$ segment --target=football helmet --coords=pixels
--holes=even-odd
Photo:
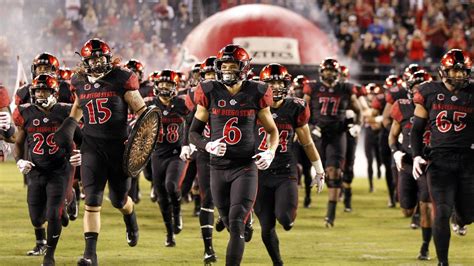
[[[261,70],[260,75],[260,80],[270,85],[272,89],[273,93],[273,101],[276,102],[281,100],[285,98],[288,94],[289,86],[291,83],[291,76],[288,72],[285,66],[277,63],[273,63],[268,65],[267,65]]]
[[[106,73],[112,69],[112,62],[111,64],[112,53],[109,45],[100,39],[95,38],[87,41],[83,46],[80,52],[80,55],[82,59],[83,65],[88,75],[102,75]]]
[[[48,74],[41,74],[34,78],[32,82],[32,86],[30,86],[30,99],[32,104],[38,105],[44,108],[50,107],[56,103],[58,94],[59,87],[59,83],[55,76]],[[47,97],[42,97],[38,98],[36,95],[36,90],[49,90],[51,94]]]
[[[139,60],[135,59],[130,59],[125,65],[126,68],[132,71],[136,74],[139,79],[139,81],[141,81],[143,77],[144,66]]]
[[[462,89],[468,85],[471,72],[472,65],[472,61],[467,53],[459,49],[451,49],[445,54],[441,60],[441,63],[438,71],[440,76],[443,81],[452,86],[456,89]],[[463,72],[462,76],[454,75],[450,74],[450,70],[462,71]]]
[[[172,70],[167,69],[160,71],[156,71],[151,73],[149,79],[154,82],[154,95],[166,98],[170,98],[175,97],[178,93],[177,87],[180,82],[180,79],[178,73]]]
[[[250,66],[250,61],[251,59],[247,51],[238,45],[233,44],[229,44],[220,50],[215,61],[214,67],[215,73],[216,71],[217,80],[228,86],[231,86],[246,78],[246,75],[249,70]],[[228,69],[222,70],[223,63],[230,63],[237,63],[237,69]]]
[[[337,60],[332,58],[325,58],[320,64],[320,70],[319,68],[320,76],[320,80],[325,83],[332,87],[336,85],[339,80],[340,74],[341,71],[340,66]]]
[[[31,71],[33,79],[38,75],[43,74],[56,74],[59,70],[60,64],[58,59],[53,55],[49,53],[45,52],[38,54],[33,60],[33,62],[31,66]],[[41,71],[37,68],[40,66],[47,66],[51,68],[47,70],[45,69],[41,69]],[[36,73],[39,71],[41,73]]]
[[[205,80],[206,78],[206,74],[209,73],[213,73],[215,77],[215,74],[214,65],[216,58],[215,56],[209,56],[200,66],[200,75],[202,80]]]

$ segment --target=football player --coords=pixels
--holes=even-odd
[[[414,179],[412,174],[413,162],[411,156],[410,131],[412,127],[413,114],[415,109],[415,105],[412,100],[413,94],[417,92],[421,83],[431,81],[432,79],[431,75],[424,70],[420,70],[411,75],[407,81],[406,86],[409,98],[397,100],[392,107],[391,114],[393,121],[391,127],[389,138],[389,143],[396,166],[399,173],[398,188],[400,206],[406,218],[414,215],[415,207],[419,204],[423,242],[418,259],[423,260],[429,260],[429,254],[428,250],[432,232],[431,227],[431,206],[427,184],[426,175],[422,175],[418,180]],[[423,142],[425,146],[429,144],[429,127],[424,133],[424,137]],[[403,135],[401,146],[398,140],[401,133]]]
[[[291,82],[291,77],[285,67],[279,64],[274,63],[264,66],[260,73],[260,80],[268,84],[273,92],[273,103],[270,109],[279,132],[279,145],[276,151],[275,158],[267,170],[259,170],[257,199],[255,206],[255,211],[260,221],[262,239],[274,265],[284,265],[280,255],[278,236],[275,229],[276,221],[280,223],[286,231],[291,230],[295,222],[298,199],[298,193],[296,161],[293,155],[293,140],[296,135],[312,165],[316,173],[311,185],[317,185],[318,193],[323,189],[325,171],[312,139],[308,124],[310,111],[306,102],[300,98],[287,97],[289,86]],[[257,153],[267,151],[267,134],[264,127],[257,121],[256,133],[258,137],[256,144]]]
[[[97,265],[96,247],[101,224],[100,219],[100,214],[105,186],[108,182],[109,194],[112,205],[122,213],[126,228],[126,238],[129,246],[135,246],[138,241],[138,226],[133,201],[128,195],[130,184],[130,179],[122,168],[125,145],[128,136],[127,127],[128,108],[138,116],[145,111],[146,106],[138,90],[139,86],[138,78],[132,71],[118,66],[118,62],[112,62],[112,52],[108,44],[99,39],[90,39],[83,46],[80,52],[82,67],[72,76],[71,85],[75,88],[76,97],[70,115],[63,123],[56,133],[56,142],[61,144],[70,142],[73,129],[81,118],[84,117],[83,140],[81,147],[82,160],[81,171],[81,177],[85,193],[84,236],[86,241],[83,257],[79,259],[78,265]]]
[[[421,85],[414,97],[415,108],[413,126],[411,132],[411,141],[413,161],[413,176],[418,180],[425,170],[427,162],[423,153],[423,137],[426,125],[430,125],[430,142],[429,165],[427,172],[431,198],[433,202],[434,212],[433,235],[439,265],[448,265],[448,256],[450,237],[449,219],[454,208],[455,212],[454,226],[455,232],[463,236],[466,232],[466,226],[474,221],[474,165],[471,161],[474,157],[474,85],[469,81],[472,65],[472,61],[466,52],[459,49],[451,49],[443,56],[439,69],[440,81],[427,82]]]
[[[309,82],[304,86],[305,100],[309,103],[311,112],[310,122],[312,129],[312,134],[318,149],[321,155],[326,172],[327,179],[326,183],[329,191],[328,197],[327,213],[325,219],[325,223],[326,227],[333,227],[336,213],[336,208],[338,196],[342,185],[342,174],[343,164],[346,154],[346,132],[349,126],[346,122],[346,110],[352,109],[357,116],[352,125],[358,125],[361,117],[361,112],[357,98],[353,91],[352,85],[339,81],[340,73],[340,67],[337,60],[330,58],[325,58],[320,65],[320,81],[314,82]]]
[[[229,44],[220,50],[215,61],[215,70],[217,77],[217,81],[210,80],[200,83],[195,92],[196,112],[190,128],[190,142],[198,148],[211,154],[210,162],[211,190],[213,200],[225,225],[230,230],[230,238],[227,246],[226,265],[239,265],[242,259],[245,245],[245,223],[251,212],[257,192],[257,168],[263,170],[269,167],[273,159],[278,143],[278,131],[271,115],[269,107],[272,103],[272,91],[263,83],[246,80],[245,76],[250,66],[250,58],[246,50],[237,45]],[[269,136],[268,150],[254,155],[254,145],[256,137],[254,131],[258,117]],[[210,139],[201,135],[208,121],[211,133]]]
[[[151,158],[152,162],[152,167],[153,185],[158,197],[158,204],[162,214],[167,233],[165,244],[166,247],[174,247],[176,244],[174,235],[180,233],[183,227],[181,212],[181,185],[186,171],[184,162],[179,157],[184,134],[183,133],[185,118],[188,113],[183,97],[177,97],[179,80],[178,74],[174,71],[166,69],[161,71],[151,79],[155,85],[155,93],[156,97],[153,104],[160,108],[163,116],[162,121],[163,129],[158,138],[157,144]]]
[[[29,213],[32,224],[35,228],[36,242],[35,248],[27,253],[27,255],[45,255],[42,265],[55,265],[54,255],[62,228],[61,220],[63,209],[63,204],[71,171],[71,165],[76,166],[80,165],[81,155],[77,152],[72,156],[72,146],[66,147],[59,147],[55,140],[55,131],[68,116],[71,109],[71,104],[55,103],[59,88],[59,83],[55,76],[40,73],[33,81],[30,87],[31,102],[18,106],[13,115],[17,129],[14,155],[18,168],[22,174],[27,175],[28,187],[27,197]],[[47,240],[45,240],[45,234],[44,223],[46,219],[48,223]],[[80,129],[76,127],[76,136]],[[27,153],[28,160],[23,159]],[[26,140],[27,151],[24,150]]]

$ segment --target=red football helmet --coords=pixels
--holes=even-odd
[[[65,67],[61,67],[60,69],[59,67],[59,79],[62,80],[71,80],[72,76],[75,73],[69,68]]]
[[[409,80],[410,76],[414,74],[416,72],[423,69],[423,68],[418,65],[419,64],[413,63],[411,64],[405,68],[403,74],[402,78],[404,82],[407,82]]]
[[[383,84],[384,89],[389,89],[397,86],[400,87],[402,85],[403,81],[396,75],[389,75],[385,80],[384,86]]]
[[[200,72],[201,68],[201,64],[194,64],[192,68],[189,72],[188,74],[189,78],[188,81],[188,85],[189,87],[193,87],[197,86],[201,78]]]
[[[341,77],[343,81],[347,81],[350,77],[350,73],[348,67],[347,67],[343,65],[340,66]]]
[[[325,58],[320,64],[320,70],[319,68],[320,76],[320,80],[325,83],[326,83],[331,86],[335,86],[338,81],[339,81],[340,71],[341,71],[340,66],[337,60],[333,58]]]
[[[43,73],[36,73],[37,71],[37,67],[41,65],[49,66],[50,68],[50,73],[49,71],[44,73],[57,74],[60,64],[58,59],[53,55],[49,53],[45,52],[38,54],[33,60],[33,62],[31,66],[31,71],[33,78],[33,79],[38,75]]]
[[[407,86],[409,93],[413,93],[413,87],[416,85],[423,83],[423,82],[432,81],[432,77],[429,73],[424,70],[419,70],[410,76],[409,80],[407,82]]]
[[[293,87],[297,87],[300,88],[300,87],[302,88],[305,84],[309,82],[309,80],[306,76],[302,75],[300,75],[296,76],[293,80]]]
[[[276,63],[271,64],[267,65],[261,70],[260,75],[260,81],[267,82],[265,83],[270,83],[273,91],[273,101],[276,102],[281,100],[287,96],[289,88],[288,87],[291,83],[291,76],[288,72],[286,67],[280,64]],[[277,84],[280,80],[283,84]]]
[[[206,73],[209,73],[214,72],[215,74],[214,65],[217,58],[218,57],[213,56],[209,56],[200,66],[200,74],[202,79],[206,79],[205,78]]]
[[[472,61],[467,53],[459,49],[452,49],[446,53],[441,60],[441,64],[439,68],[439,74],[442,80],[452,86],[456,89],[462,89],[468,85],[472,66]],[[464,73],[463,77],[455,77],[448,75],[451,69],[463,71]]]
[[[368,93],[374,95],[379,94],[383,92],[381,87],[374,83],[370,83],[366,85],[365,88],[367,92]]]
[[[217,77],[217,79],[226,85],[231,86],[235,84],[240,81],[245,79],[250,67],[250,57],[246,50],[238,45],[233,44],[229,44],[220,50],[215,61],[215,70]],[[238,64],[238,69],[234,70],[229,70],[221,71],[222,64],[227,62],[236,63]]]
[[[154,82],[154,93],[155,95],[167,98],[171,98],[177,95],[177,87],[180,82],[180,78],[178,73],[172,70],[166,69],[165,70],[152,72],[149,77],[149,80]],[[159,84],[163,82],[163,85]]]
[[[81,50],[80,55],[82,58],[83,64],[86,70],[87,74],[95,73],[98,74],[103,74],[111,70],[112,66],[111,61],[112,55],[111,50],[108,44],[101,40],[96,38],[87,41],[83,46]],[[91,65],[90,59],[95,59],[105,57],[107,62],[101,62],[98,60]]]
[[[143,76],[144,66],[139,60],[135,59],[130,59],[125,65],[125,67],[134,72],[138,77],[140,81],[142,80]]]
[[[37,98],[35,94],[36,90],[50,90],[52,97],[57,98],[59,87],[59,83],[55,76],[48,74],[41,74],[34,78],[32,82],[32,86],[30,86],[30,99],[32,104],[41,105],[39,106],[45,107],[50,106],[51,98]]]

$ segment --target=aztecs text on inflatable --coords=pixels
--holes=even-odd
[[[253,4],[234,7],[218,13],[205,20],[194,29],[187,37],[183,43],[182,49],[175,62],[175,66],[179,69],[185,69],[196,63],[202,62],[206,58],[216,54],[221,48],[230,43],[238,44],[245,48],[251,56],[253,64],[266,64],[275,62],[288,65],[312,65],[319,64],[323,58],[336,55],[336,45],[332,45],[329,35],[320,29],[310,21],[298,14],[282,7],[267,5]]]

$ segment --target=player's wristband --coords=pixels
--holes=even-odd
[[[11,124],[10,128],[2,133],[5,138],[9,138],[13,136],[15,132],[15,126],[14,128],[13,124]]]
[[[395,143],[394,143],[390,145],[390,149],[392,154],[399,150],[399,148],[397,144]]]
[[[324,173],[324,168],[322,164],[322,162],[319,158],[319,160],[313,161],[311,163],[312,165],[315,169],[316,173],[321,174],[319,173]]]

